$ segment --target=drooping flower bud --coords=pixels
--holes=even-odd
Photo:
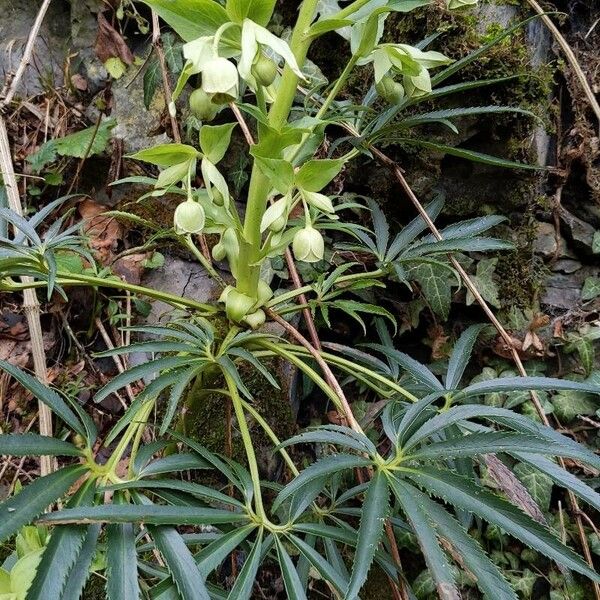
[[[175,211],[174,218],[175,229],[180,233],[195,234],[201,232],[205,225],[205,212],[201,205],[192,200],[186,200],[177,207]]]
[[[226,249],[224,245],[220,242],[219,242],[213,246],[211,253],[214,260],[217,261],[221,261],[225,259],[226,255]]]
[[[272,232],[277,234],[281,232],[285,227],[287,223],[287,218],[285,215],[281,215],[281,216],[274,220],[268,228]]]
[[[324,253],[324,240],[320,232],[311,226],[308,226],[298,231],[294,237],[293,242],[293,252],[297,260],[312,263],[318,262],[323,259]]]
[[[223,206],[224,204],[224,197],[220,190],[218,188],[214,187],[211,189],[212,193],[212,200],[216,206]]]
[[[204,65],[202,72],[202,89],[208,94],[212,95],[212,102],[219,104],[227,103],[237,99],[239,92],[239,81],[237,67],[230,61],[221,57],[215,57]]]
[[[266,87],[270,86],[274,82],[277,75],[277,66],[274,61],[266,56],[259,50],[256,58],[251,70],[251,73],[259,85]]]
[[[382,78],[380,82],[376,84],[375,88],[380,97],[390,104],[398,104],[404,97],[404,89],[402,85],[391,77],[386,75]]]
[[[190,95],[189,104],[191,112],[200,120],[209,122],[213,120],[218,112],[218,107],[212,102],[210,97],[202,88],[198,88]]]
[[[404,87],[407,95],[412,98],[422,97],[429,95],[432,91],[431,81],[429,73],[426,68],[422,67],[418,75],[414,76],[404,76]]]
[[[261,309],[247,315],[244,320],[252,329],[257,329],[265,324],[266,318],[265,312]]]
[[[225,301],[227,318],[234,322],[239,322],[244,319],[255,303],[255,299],[239,292],[236,289],[232,288],[227,295]]]

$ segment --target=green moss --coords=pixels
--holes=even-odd
[[[224,453],[227,446],[227,416],[229,401],[221,394],[207,392],[204,390],[224,387],[223,377],[215,373],[210,373],[205,376],[203,381],[190,392],[186,401],[185,429],[187,434],[214,452]],[[253,406],[269,424],[281,440],[291,436],[295,430],[295,419],[288,399],[287,390],[277,390],[259,373],[249,365],[242,362],[239,366],[240,375],[253,398]],[[262,472],[270,472],[273,460],[272,451],[273,445],[258,423],[251,419],[248,423]],[[245,453],[241,437],[235,427],[235,418],[232,434],[232,458],[246,465]],[[284,379],[276,375],[281,370],[277,359],[263,361],[267,369],[279,380]]]

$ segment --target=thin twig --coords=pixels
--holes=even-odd
[[[162,79],[166,105],[169,106],[172,98],[172,94],[164,51],[162,44],[159,18],[156,12],[152,9],[152,42],[158,57],[162,75]],[[174,138],[177,143],[181,143],[181,136],[177,119],[169,110],[170,121]]]
[[[12,81],[4,100],[0,104],[0,108],[11,103],[25,71],[31,60],[35,43],[37,38],[43,21],[50,4],[51,0],[45,0],[37,13],[36,19],[31,29],[25,49],[15,76]]]
[[[554,37],[564,53],[566,58],[580,83],[582,88],[597,119],[600,127],[600,106],[592,89],[587,80],[587,78],[580,65],[571,47],[549,16],[545,14],[543,9],[536,0],[527,0],[528,4],[532,7],[535,12],[540,15],[542,20]]]
[[[46,356],[43,344],[43,335],[40,317],[40,306],[34,288],[23,289],[23,308],[27,319],[31,342],[35,375],[40,382],[45,385],[48,383],[46,360]],[[0,169],[7,195],[9,208],[22,217],[23,212],[14,171],[9,141],[4,118],[0,114]],[[42,402],[38,400],[39,422],[39,430],[42,435],[52,436],[52,415],[50,409]],[[42,456],[40,460],[40,470],[42,475],[46,475],[52,472],[55,461],[48,456]],[[20,278],[23,284],[31,283],[33,279],[27,275]]]
[[[100,318],[96,318],[95,321],[97,327],[106,345],[109,350],[114,350],[115,348],[114,344]],[[125,368],[118,355],[113,355],[112,358],[120,374],[124,372]],[[128,398],[132,404],[135,400],[135,395],[129,383],[125,387]],[[127,404],[119,395],[118,398],[124,410],[127,410]]]

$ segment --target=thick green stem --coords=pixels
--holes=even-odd
[[[270,523],[264,510],[257,462],[253,444],[246,420],[242,403],[236,384],[232,377],[224,370],[222,371],[227,384],[235,413],[238,426],[244,446],[247,458],[254,491],[254,501],[257,515],[263,524]]]
[[[260,223],[266,207],[268,195],[272,184],[255,163],[253,167],[250,181],[244,226],[244,239],[240,241],[239,268],[237,286],[239,291],[253,298],[257,297],[257,290],[260,272],[260,261],[261,239]],[[298,76],[286,64],[278,90],[276,99],[271,108],[269,115],[269,124],[276,129],[280,129],[286,123],[292,107],[298,84]],[[311,40],[305,35],[313,20],[318,0],[305,0],[302,4],[290,43],[290,47],[300,68],[304,64]]]

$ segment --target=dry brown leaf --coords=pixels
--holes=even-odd
[[[101,12],[98,15],[98,32],[96,40],[95,51],[97,56],[103,63],[112,58],[119,58],[128,65],[132,64],[134,60],[134,56],[120,33],[111,25]]]
[[[80,203],[78,209],[81,216],[86,222],[84,230],[90,241],[90,245],[98,262],[104,266],[110,265],[113,263],[118,244],[123,235],[123,229],[120,223],[113,217],[105,217],[102,213],[106,212],[106,208],[90,199],[87,199]]]

